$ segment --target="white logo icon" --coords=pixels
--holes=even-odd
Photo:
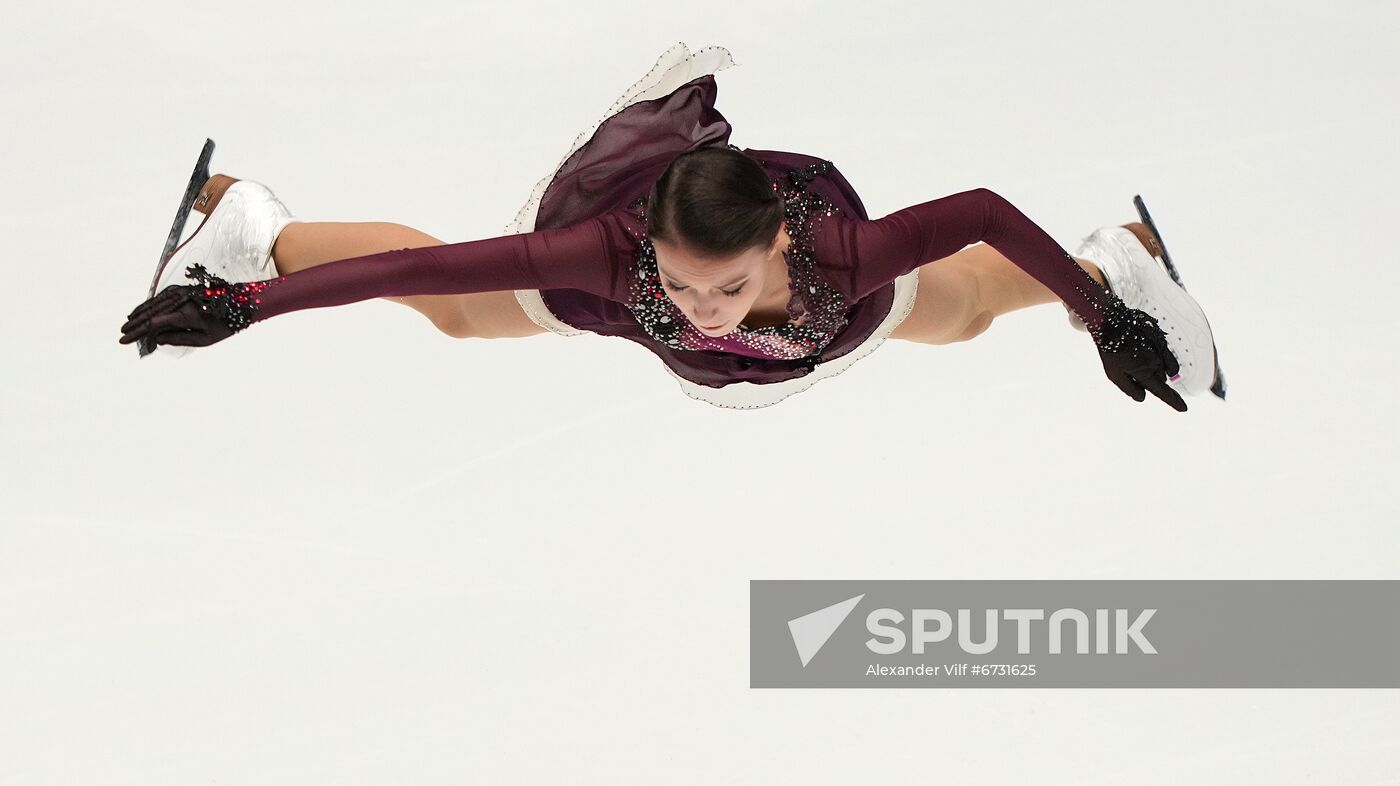
[[[864,596],[864,593],[852,598],[791,620],[787,624],[804,668],[830,638]]]

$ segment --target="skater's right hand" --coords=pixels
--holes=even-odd
[[[204,292],[204,287],[197,285],[170,285],[159,293],[140,304],[132,311],[121,328],[123,334],[118,343],[125,344],[148,340],[155,344],[202,347],[210,345],[231,336],[236,331],[223,321],[206,303],[202,303],[196,294]]]
[[[1128,307],[1117,299],[1117,308],[1107,314],[1102,328],[1090,331],[1099,349],[1105,372],[1110,380],[1130,398],[1142,403],[1148,391],[1179,412],[1187,411],[1187,405],[1179,393],[1167,384],[1167,378],[1179,374],[1179,363],[1170,350],[1167,338],[1155,319],[1144,311]]]
[[[201,283],[190,285],[171,285],[134,308],[121,328],[123,335],[118,343],[127,344],[139,341],[170,345],[204,347],[222,340],[245,328],[253,322],[257,311],[258,295],[268,282],[230,282],[208,273],[202,265],[197,264],[188,269],[189,275]]]

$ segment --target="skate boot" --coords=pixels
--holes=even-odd
[[[213,141],[208,139],[187,188],[148,293],[149,298],[171,285],[189,285],[198,283],[187,274],[190,267],[200,263],[212,274],[231,282],[242,282],[274,278],[279,275],[270,252],[276,240],[286,225],[299,221],[268,188],[257,182],[237,179],[222,174],[208,175],[208,161],[213,149]],[[198,347],[158,344],[151,338],[137,343],[140,357],[155,352],[174,358],[183,357]],[[184,243],[174,247],[188,220],[191,208],[204,215],[201,223]]]
[[[1178,376],[1168,380],[1168,385],[1183,395],[1199,395],[1208,391],[1223,400],[1226,389],[1211,328],[1203,310],[1184,288],[1140,196],[1133,199],[1143,223],[1100,228],[1084,239],[1074,256],[1090,261],[1101,270],[1111,291],[1129,307],[1142,310],[1155,318],[1167,337],[1170,348],[1180,367]],[[1071,312],[1068,319],[1077,330],[1086,331],[1084,324]]]

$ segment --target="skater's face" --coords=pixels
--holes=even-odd
[[[657,240],[653,242],[661,282],[668,296],[703,335],[722,336],[734,331],[758,302],[763,306],[787,301],[788,275],[783,255],[790,242],[784,222],[771,246],[766,249],[752,249],[738,256],[718,260],[698,256],[683,247]]]

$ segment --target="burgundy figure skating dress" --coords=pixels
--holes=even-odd
[[[704,145],[727,145],[732,127],[715,108],[715,72],[735,64],[723,46],[690,52],[682,42],[662,54],[655,67],[618,100],[593,132],[581,134],[557,170],[541,181],[504,236],[445,245],[392,251],[328,263],[272,279],[259,288],[255,322],[292,310],[332,306],[381,297],[514,290],[523,310],[539,325],[562,335],[590,333],[627,338],[656,354],[688,395],[720,407],[766,407],[846,368],[878,347],[907,315],[915,300],[919,267],[979,242],[987,242],[1050,289],[1091,327],[1098,327],[1111,297],[1049,235],[996,193],[980,188],[915,205],[871,221],[857,193],[830,161],[796,152],[744,149],[767,173],[784,200],[789,236],[790,322],[775,327],[739,328],[724,337],[703,336],[663,292],[645,225],[645,200],[653,183],[676,155]]]

